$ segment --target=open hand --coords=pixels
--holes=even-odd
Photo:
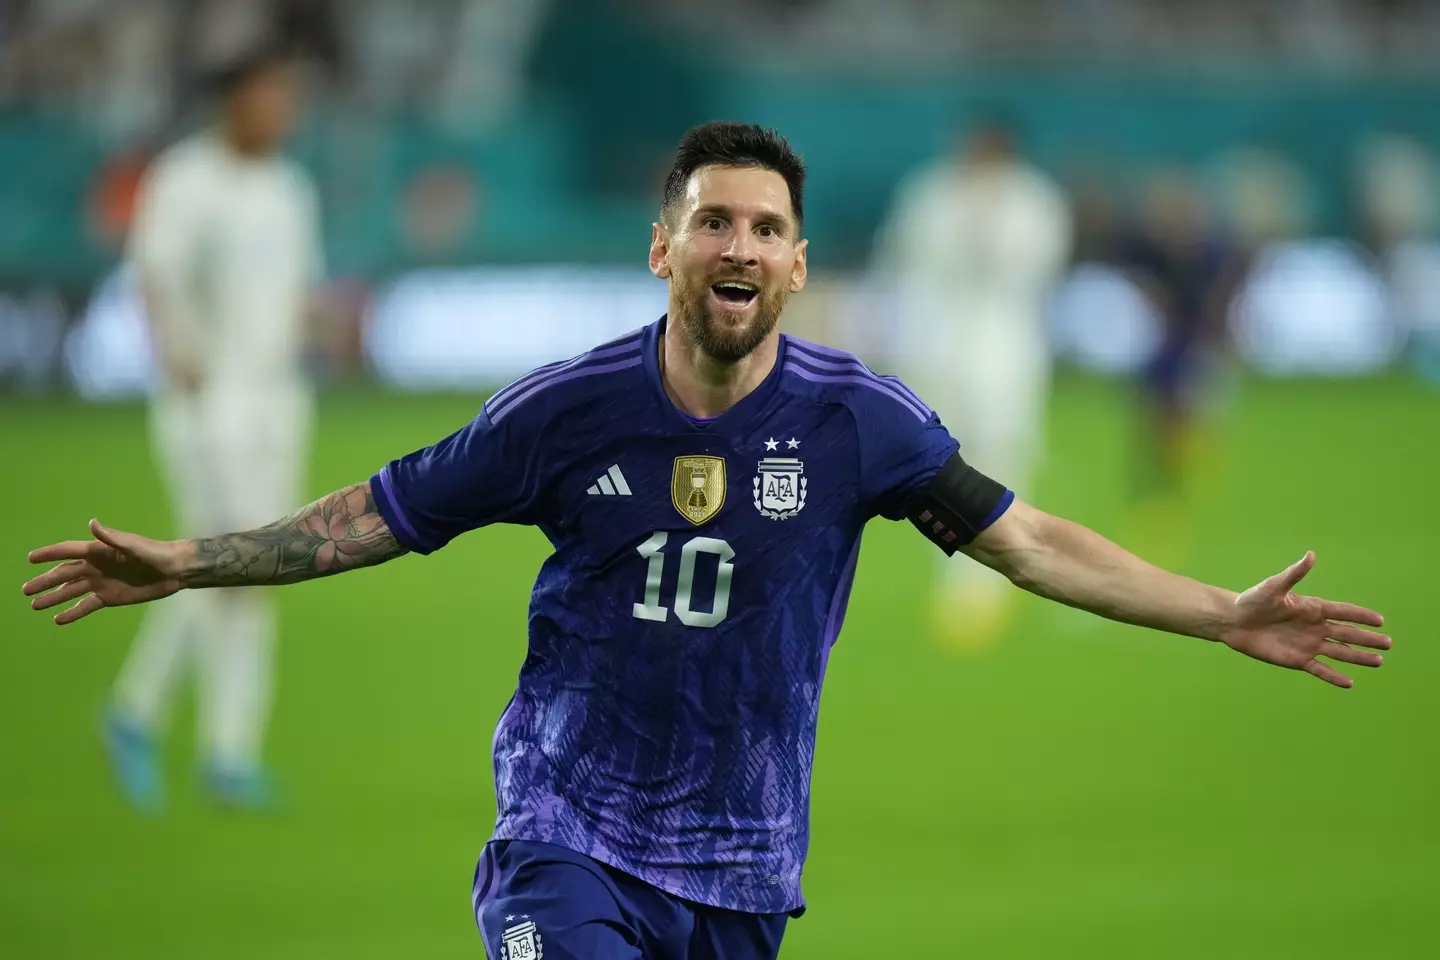
[[[178,543],[155,540],[106,528],[96,520],[90,520],[90,530],[95,539],[60,543],[36,549],[27,556],[31,563],[63,562],[24,584],[23,593],[34,598],[30,604],[34,610],[43,610],[80,598],[79,602],[55,616],[55,622],[62,625],[71,623],[107,606],[120,606],[148,602],[169,596],[180,590]]]
[[[1233,649],[1264,662],[1306,672],[1336,686],[1349,689],[1355,681],[1318,659],[1322,656],[1340,662],[1369,667],[1380,667],[1383,661],[1382,655],[1372,651],[1391,649],[1390,637],[1355,625],[1379,626],[1384,622],[1380,613],[1356,605],[1294,594],[1293,589],[1315,564],[1315,553],[1309,552],[1287,569],[1240,593],[1234,603],[1234,621],[1221,639]]]

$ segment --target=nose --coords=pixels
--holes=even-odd
[[[732,232],[730,241],[722,255],[722,259],[727,265],[752,267],[758,264],[758,247],[752,232],[748,230],[741,229]]]

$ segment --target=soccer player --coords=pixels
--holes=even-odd
[[[1352,681],[1316,657],[1375,667],[1391,640],[1354,624],[1382,624],[1370,609],[1293,594],[1313,555],[1239,595],[1154,568],[1077,524],[1045,514],[965,463],[947,429],[912,391],[847,354],[781,335],[777,325],[788,297],[806,285],[802,163],[780,136],[755,126],[716,122],[689,131],[679,146],[650,246],[650,269],[669,284],[668,313],[658,321],[573,359],[540,368],[491,396],[473,420],[434,445],[385,464],[376,474],[257,530],[166,543],[91,523],[92,538],[37,549],[30,562],[62,562],[24,585],[36,610],[78,601],[54,619],[66,625],[105,607],[144,602],[199,588],[297,582],[437,550],[465,531],[496,522],[538,525],[555,547],[536,578],[529,613],[529,652],[493,740],[499,818],[474,874],[473,910],[490,957],[603,960],[775,958],[788,919],[805,909],[799,881],[808,841],[809,785],[821,685],[844,615],[864,526],[873,516],[909,520],[942,551],[966,553],[1034,592],[1117,619],[1226,644],[1237,652],[1348,688]]]
[[[309,296],[320,272],[317,206],[312,185],[302,170],[277,152],[290,127],[297,93],[293,66],[283,52],[267,46],[227,64],[217,77],[217,122],[174,145],[156,161],[142,188],[128,255],[144,296],[158,365],[158,383],[149,409],[152,443],[180,530],[188,536],[209,535],[260,524],[293,507],[300,497],[313,402],[302,372]],[[269,800],[270,781],[261,763],[262,738],[269,710],[276,609],[266,591],[185,592],[149,610],[117,682],[104,728],[111,759],[128,798],[142,809],[157,810],[164,802],[157,744],[175,688],[188,670],[199,677],[199,734],[208,788],[215,799],[236,807],[262,806]]]
[[[1182,169],[1158,170],[1143,186],[1139,225],[1119,249],[1120,261],[1150,298],[1164,326],[1159,349],[1144,369],[1142,385],[1148,422],[1141,436],[1140,493],[1141,500],[1183,500],[1185,481],[1194,475],[1203,441],[1203,398],[1224,341],[1226,313],[1243,273],[1244,263],[1230,241],[1213,223],[1202,188]]]
[[[1014,129],[997,116],[975,125],[950,153],[907,176],[877,243],[877,266],[896,288],[898,314],[914,345],[907,360],[917,385],[967,447],[967,460],[980,471],[1001,477],[1018,496],[1028,497],[1041,450],[1050,377],[1050,357],[1045,328],[1045,306],[1068,260],[1073,237],[1070,208],[1059,186],[1022,156]],[[953,564],[937,553],[932,603],[932,634],[947,648],[972,650],[994,643],[1015,608],[1015,593],[999,574],[979,564]]]

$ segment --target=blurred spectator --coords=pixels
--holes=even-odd
[[[977,468],[1027,497],[1043,443],[1043,424],[1049,384],[1049,358],[1044,313],[1046,302],[1067,261],[1072,244],[1070,211],[1060,188],[1021,155],[1012,125],[994,116],[971,127],[948,154],[912,173],[902,183],[877,245],[877,267],[894,282],[910,347],[906,363],[914,370],[914,384],[966,446],[966,459]],[[937,567],[936,628],[947,643],[976,645],[993,638],[1013,597],[1007,583],[979,564],[949,562]]]

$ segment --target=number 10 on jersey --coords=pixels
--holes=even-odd
[[[677,618],[688,627],[714,627],[724,620],[728,612],[728,604],[733,572],[734,551],[726,541],[708,537],[695,537],[685,543],[680,552],[680,567],[673,610]],[[667,556],[664,549],[668,540],[668,532],[658,531],[635,549],[647,562],[647,573],[643,603],[634,603],[632,613],[635,618],[659,622],[667,620],[669,610],[660,604],[661,588]],[[701,553],[714,554],[718,559],[714,595],[708,612],[692,609],[692,595],[697,555]]]

